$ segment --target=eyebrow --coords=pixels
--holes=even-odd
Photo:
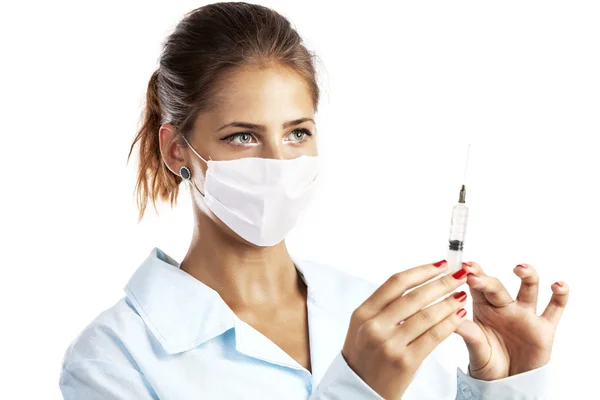
[[[253,124],[252,123],[242,122],[235,121],[224,125],[217,129],[217,132],[223,130],[223,129],[231,126],[236,127],[247,129],[261,130],[265,130],[267,128],[263,125]],[[282,126],[283,129],[287,128],[291,126],[297,125],[307,121],[311,121],[315,123],[312,118],[301,118],[286,122]]]

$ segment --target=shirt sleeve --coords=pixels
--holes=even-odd
[[[465,373],[459,368],[457,370],[457,400],[546,400],[551,399],[549,388],[549,363],[536,369],[501,379],[490,381],[485,381],[476,379]]]
[[[157,396],[149,386],[144,376],[138,371],[130,366],[108,361],[96,360],[80,360],[70,362],[64,366],[60,376],[59,386],[64,400],[150,400],[158,400]]]
[[[332,363],[324,375],[322,379],[309,398],[309,400],[385,400],[365,382],[351,369],[340,351],[334,359]]]

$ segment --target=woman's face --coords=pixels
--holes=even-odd
[[[317,155],[316,128],[314,121],[314,107],[308,86],[300,76],[283,68],[271,68],[266,70],[250,69],[240,69],[228,76],[218,92],[216,99],[218,106],[214,111],[202,114],[197,118],[195,128],[190,143],[204,159],[227,160],[248,157],[283,159],[295,158],[301,155]],[[206,164],[194,156],[194,167],[200,167],[204,176]]]
[[[316,126],[314,120],[314,106],[308,86],[300,76],[284,68],[272,68],[261,70],[242,67],[224,78],[215,98],[217,106],[213,111],[200,114],[195,123],[195,128],[188,140],[198,154],[206,160],[228,160],[249,157],[255,157],[279,159],[290,159],[305,155],[317,156]],[[162,154],[171,171],[178,171],[183,164],[189,167],[192,173],[192,178],[202,191],[207,165],[188,148],[175,146],[169,138],[173,134],[171,129],[161,129]],[[219,226],[226,227],[212,216],[209,210],[199,201],[200,209],[208,214]]]

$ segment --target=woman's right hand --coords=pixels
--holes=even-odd
[[[466,312],[463,308],[466,298],[466,292],[454,293],[438,303],[431,305],[434,301],[456,289],[467,281],[467,275],[464,269],[431,281],[407,293],[406,292],[436,277],[448,268],[445,261],[438,267],[433,264],[425,264],[393,275],[353,312],[342,353],[347,363],[357,375],[382,397],[390,400],[401,399],[418,368],[426,357],[461,324]]]

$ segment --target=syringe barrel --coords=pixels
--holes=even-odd
[[[468,207],[463,203],[459,203],[454,206],[452,214],[449,238],[449,246],[447,259],[448,263],[448,268],[447,272],[450,272],[458,270],[462,268],[462,257],[468,217]]]

